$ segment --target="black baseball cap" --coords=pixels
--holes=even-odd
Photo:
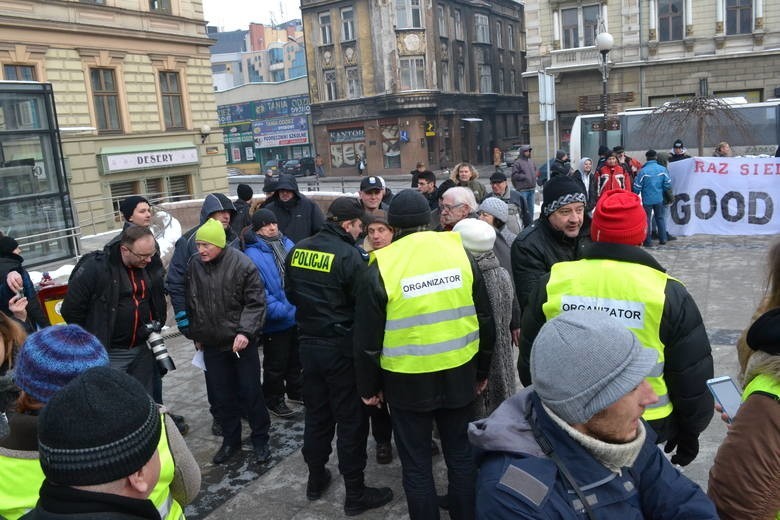
[[[360,191],[380,190],[384,188],[383,184],[379,177],[375,176],[370,176],[365,178],[361,182],[360,187]]]

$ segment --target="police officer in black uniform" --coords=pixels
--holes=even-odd
[[[352,516],[391,502],[393,495],[391,488],[366,488],[364,481],[368,424],[363,405],[357,392],[352,353],[352,331],[355,308],[355,282],[368,266],[355,241],[362,232],[365,213],[358,199],[340,196],[330,205],[325,226],[316,234],[297,243],[287,256],[285,273],[288,298],[297,308],[296,318],[298,323],[301,362],[304,376],[303,395],[306,408],[303,453],[309,472],[306,494],[309,500],[319,500],[331,481],[330,471],[326,468],[336,425],[338,429],[337,449],[339,470],[344,479],[346,491],[345,514]]]

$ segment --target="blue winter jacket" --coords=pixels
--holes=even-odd
[[[232,201],[222,193],[213,193],[206,196],[202,205],[200,213],[200,224],[190,229],[177,240],[172,258],[169,264],[165,284],[165,288],[170,297],[174,313],[186,310],[185,278],[190,261],[197,253],[195,241],[195,235],[200,226],[208,219],[210,215],[218,211],[229,210],[234,218],[237,213]],[[226,229],[226,246],[240,249],[240,241],[231,228]]]
[[[648,160],[637,174],[632,187],[634,192],[641,195],[643,205],[649,206],[663,203],[663,191],[671,188],[671,180],[667,169],[655,160]]]
[[[272,249],[264,240],[258,239],[257,241],[246,245],[245,252],[258,268],[265,286],[266,304],[266,318],[263,333],[268,334],[287,330],[296,325],[295,317],[296,307],[287,299],[279,272],[274,257]],[[281,236],[285,249],[288,253],[294,246],[293,242],[285,236]]]
[[[476,517],[494,519],[586,519],[587,515],[579,505],[579,500],[560,474],[554,462],[545,456],[535,439],[525,416],[530,406],[533,420],[537,424],[586,496],[596,517],[600,520],[636,520],[650,518],[657,520],[681,519],[718,519],[716,510],[701,488],[674,468],[655,444],[655,434],[645,422],[646,440],[634,464],[617,474],[605,467],[555,423],[541,405],[532,385],[503,402],[490,417],[469,424],[469,440],[477,449],[480,466],[477,484]]]

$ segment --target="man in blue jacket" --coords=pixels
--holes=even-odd
[[[664,192],[671,189],[671,182],[668,170],[657,162],[657,152],[651,149],[645,153],[647,161],[638,173],[632,187],[634,192],[641,195],[643,208],[647,216],[647,228],[648,232],[643,245],[649,248],[652,244],[650,229],[652,228],[651,217],[655,220],[655,226],[658,231],[659,245],[665,244],[668,238],[665,222]]]
[[[278,417],[290,417],[296,413],[285,404],[285,393],[291,402],[302,403],[302,374],[299,356],[298,337],[295,315],[296,307],[287,299],[284,289],[285,258],[294,246],[293,242],[279,231],[277,218],[272,211],[262,207],[251,216],[251,227],[258,240],[246,246],[245,252],[257,267],[264,283],[267,308],[266,319],[261,340],[263,347],[263,392],[269,411]]]
[[[469,428],[470,441],[481,451],[480,469],[477,486],[477,517],[496,519],[510,518],[613,519],[718,519],[715,508],[700,488],[674,468],[655,444],[655,435],[641,418],[645,408],[658,401],[658,397],[645,379],[657,366],[657,352],[641,345],[635,335],[616,319],[602,313],[575,310],[564,313],[546,323],[536,338],[531,355],[531,368],[534,384],[507,400],[489,417],[471,424]]]

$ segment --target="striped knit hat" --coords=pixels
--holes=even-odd
[[[108,483],[131,475],[147,464],[154,454],[161,436],[161,418],[158,408],[139,382],[124,372],[106,367],[95,367],[84,372],[60,390],[43,409],[38,420],[38,437],[41,468],[49,481],[66,486],[84,486]]]
[[[109,365],[109,360],[106,350],[97,338],[77,325],[59,325],[48,327],[29,336],[23,345],[17,357],[14,377],[16,385],[36,400],[45,404],[64,386],[81,373],[92,367]]]

